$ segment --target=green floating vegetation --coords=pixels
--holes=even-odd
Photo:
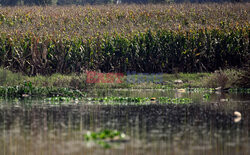
[[[159,97],[158,99],[160,103],[166,103],[181,104],[185,104],[192,103],[193,102],[191,98],[175,98],[163,97]]]
[[[98,132],[89,132],[85,134],[84,135],[84,140],[88,142],[93,141],[98,144],[105,148],[110,148],[111,146],[111,142],[114,143],[121,142],[125,142],[129,140],[128,136],[127,136],[123,133],[119,131],[115,130],[109,130],[108,129]]]
[[[47,101],[53,101],[57,102],[62,101],[69,101],[73,99],[69,97],[52,97],[50,98],[44,99]]]
[[[233,93],[241,93],[250,94],[250,88],[232,88],[228,90],[230,91],[228,92]]]
[[[211,98],[211,93],[206,93],[203,95],[203,99],[207,101]]]
[[[108,102],[112,101],[117,102],[134,102],[139,103],[147,101],[147,98],[133,97],[106,97],[102,98],[93,98],[89,100],[103,102]]]
[[[67,103],[67,104],[72,101],[72,103],[73,103],[77,104],[78,102],[78,98],[74,97],[65,97],[60,96],[56,97],[46,98],[45,100],[47,103],[57,105],[55,104],[61,105],[59,104]]]
[[[0,86],[0,97],[12,98],[16,98],[33,97],[44,97],[42,96],[49,97],[59,96],[66,97],[83,97],[84,95],[83,93],[78,90],[72,90],[68,88],[64,88],[48,87],[33,87],[31,82],[25,82],[24,84],[16,86],[5,86],[7,87]]]
[[[214,88],[186,88],[186,90],[185,88],[186,92],[193,92],[197,93],[204,92],[213,92],[214,90]]]
[[[186,88],[186,90],[185,88],[186,92],[190,92],[199,93],[206,92],[204,93],[210,94],[216,91],[219,91],[214,88]],[[227,90],[222,90],[222,91],[230,93],[240,93],[249,94],[250,92],[250,88],[231,88]],[[204,97],[206,98],[206,94]]]
[[[91,101],[96,101],[106,103],[112,104],[121,103],[135,103],[139,104],[150,103],[159,103],[176,104],[186,104],[194,102],[189,98],[176,98],[162,97],[156,98],[138,97],[104,97],[102,98],[89,98],[86,100]]]

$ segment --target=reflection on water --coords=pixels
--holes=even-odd
[[[167,105],[161,104],[139,105],[117,105],[85,104],[84,102],[80,104],[62,105],[53,106],[41,104],[42,100],[29,100],[21,102],[7,101],[1,101],[0,108],[0,154],[24,154],[43,154],[47,155],[52,154],[133,154],[250,154],[250,102],[244,100],[250,96],[241,97],[244,101],[237,101],[238,95],[233,96],[226,93],[231,102],[196,103],[187,105]],[[83,135],[88,131],[99,131],[103,129],[115,129],[125,133],[131,138],[127,143],[115,143],[111,149],[105,149],[94,143],[84,141]],[[243,118],[237,123],[233,122],[235,118],[234,111],[239,111]],[[134,92],[130,94],[127,92],[115,92],[119,95],[136,95],[144,93]],[[146,96],[164,96],[167,92],[160,94],[151,94],[146,91]],[[193,94],[194,98],[200,98],[202,101],[202,94]],[[104,96],[110,94],[116,95],[114,92],[102,92]],[[175,95],[175,92],[168,92],[170,94]],[[220,96],[213,96],[216,100]],[[193,96],[191,94],[182,94],[185,95]]]

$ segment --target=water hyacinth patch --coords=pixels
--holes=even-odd
[[[129,97],[105,97],[103,98],[92,98],[92,99],[90,98],[91,101],[106,102],[112,102],[110,101],[117,102],[132,102],[139,103],[145,101],[147,101],[146,98],[134,97],[133,98]]]
[[[158,99],[160,103],[164,103],[175,104],[186,104],[193,103],[192,99],[190,98],[175,98],[163,97],[159,97],[159,99]]]
[[[228,92],[233,93],[243,93],[250,94],[250,88],[232,88],[228,90],[230,91]]]
[[[111,142],[114,143],[121,142],[125,142],[129,140],[128,136],[123,133],[120,132],[116,130],[109,130],[108,129],[98,132],[87,132],[87,133],[82,136],[84,136],[84,140],[88,142],[93,141],[101,146],[105,148],[110,148],[111,146]]]
[[[126,136],[125,134],[120,132],[116,130],[104,130],[100,132],[88,132],[88,133],[84,135],[84,139],[88,141],[91,140],[99,140],[114,141],[121,140],[125,138]]]
[[[52,105],[56,105],[59,104],[57,105],[66,104],[77,104],[79,103],[79,99],[81,98],[69,97],[63,97],[60,96],[56,97],[46,98],[45,101],[44,99],[45,103]]]
[[[87,98],[88,101],[91,101],[95,103],[98,102],[96,103],[113,104],[146,104],[154,103],[171,104],[188,104],[193,102],[192,99],[188,98],[176,98],[162,97],[156,98],[138,97],[104,97],[102,98]]]

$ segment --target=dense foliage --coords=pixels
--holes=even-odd
[[[209,71],[213,71],[220,68],[235,67],[242,67],[247,60],[246,56],[249,52],[249,3],[243,4],[229,4],[220,5],[216,4],[198,4],[194,5],[190,4],[174,5],[145,5],[101,6],[93,6],[79,7],[75,6],[67,7],[32,7],[0,8],[0,65],[12,70],[21,71],[29,75],[42,74],[80,72],[86,70],[100,70],[104,72],[123,72],[132,71],[153,73],[160,72],[173,72],[176,70],[186,72]]]

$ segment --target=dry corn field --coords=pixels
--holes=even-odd
[[[28,7],[21,6],[17,7],[0,7],[0,65],[12,70],[21,72],[32,75],[41,74],[80,72],[85,69],[94,70],[124,72],[130,70],[144,72],[173,72],[174,68],[184,72],[211,71],[221,68],[234,67],[240,67],[246,63],[249,52],[249,19],[250,3],[224,3],[220,4],[210,3],[208,4],[183,4],[113,5],[79,6],[54,6],[40,7],[36,6]]]

